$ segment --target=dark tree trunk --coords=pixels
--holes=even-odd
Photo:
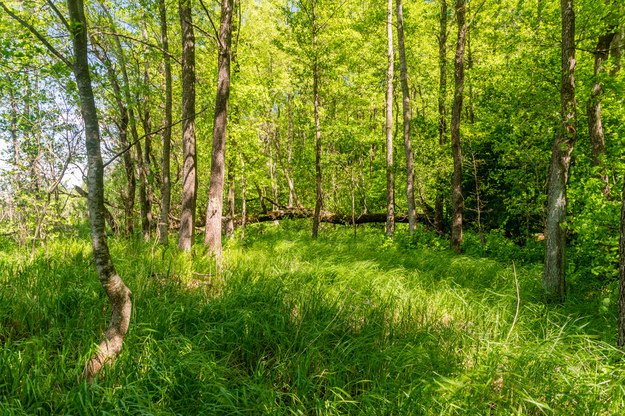
[[[456,15],[458,30],[458,38],[455,56],[454,69],[455,88],[451,122],[451,144],[454,170],[452,181],[452,224],[451,247],[455,252],[460,252],[463,239],[463,224],[464,202],[462,192],[462,154],[461,149],[460,126],[463,101],[464,75],[464,60],[466,37],[468,28],[465,15],[466,9],[465,4],[465,0],[456,0]]]
[[[602,188],[602,192],[606,198],[610,198],[610,191],[609,178],[605,166],[605,145],[604,134],[601,117],[601,98],[603,90],[600,76],[606,71],[605,64],[609,56],[610,49],[615,33],[616,27],[610,26],[607,33],[599,37],[596,48],[594,52],[594,80],[590,97],[587,103],[587,108],[588,124],[592,156],[592,165],[599,170],[598,176],[603,183]]]
[[[183,133],[183,179],[181,213],[181,219],[178,240],[178,248],[185,251],[190,251],[193,244],[197,194],[197,166],[195,124],[195,41],[192,20],[191,6],[192,0],[179,0],[179,13],[181,25],[182,41],[182,88],[183,92],[182,115],[183,123],[182,127]]]
[[[222,228],[223,195],[224,181],[225,150],[228,118],[228,106],[230,87],[230,63],[233,5],[233,0],[223,0],[221,10],[220,34],[219,35],[220,49],[218,61],[218,82],[214,118],[213,139],[210,182],[206,216],[206,222],[204,243],[208,248],[208,252],[220,258],[222,250],[221,238]]]
[[[165,0],[159,0],[159,7],[162,47],[164,51],[163,55],[164,63],[165,87],[165,118],[163,122],[165,127],[162,133],[163,148],[162,165],[161,202],[161,207],[159,227],[159,239],[161,244],[167,246],[168,242],[169,214],[171,197],[170,168],[171,127],[172,121],[172,84],[171,67],[169,55],[167,25],[167,18]]]
[[[142,121],[145,135],[142,171],[142,179],[144,183],[146,197],[144,206],[142,206],[142,231],[144,240],[149,242],[151,235],[151,231],[153,219],[152,216],[152,199],[151,174],[150,161],[152,149],[152,137],[148,133],[152,131],[152,123],[151,119],[149,94],[150,84],[148,51],[147,46],[144,49],[145,58],[144,63],[144,88],[145,92],[143,98],[143,116]],[[146,25],[144,20],[142,36],[145,42],[148,42]]]
[[[561,0],[562,28],[562,52],[561,104],[561,126],[553,145],[550,170],[550,176],[547,204],[547,220],[545,232],[545,255],[543,281],[543,287],[548,301],[560,302],[564,300],[566,291],[566,282],[565,278],[566,266],[566,233],[563,227],[566,219],[567,209],[567,183],[572,151],[575,143],[576,133],[575,79],[574,74],[576,65],[575,52],[575,17],[573,5],[573,0]]]
[[[398,45],[400,64],[400,73],[403,98],[402,102],[403,110],[403,123],[404,143],[406,162],[407,188],[406,186],[407,205],[409,226],[409,234],[412,235],[416,225],[415,217],[416,213],[415,209],[414,190],[414,164],[411,140],[411,122],[410,99],[410,94],[408,82],[407,67],[405,55],[405,48],[403,24],[403,13],[402,0],[396,0],[397,16],[397,27]]]
[[[441,7],[439,23],[439,33],[438,37],[439,49],[439,81],[438,104],[439,126],[439,144],[443,150],[446,143],[446,132],[447,128],[446,119],[447,115],[446,110],[447,82],[447,7],[446,0],[441,0]],[[439,233],[443,233],[443,191],[439,185],[437,192],[435,203],[435,227]]]
[[[316,180],[316,198],[315,209],[313,219],[312,238],[317,238],[320,222],[320,215],[323,203],[322,184],[322,176],[321,155],[322,151],[320,115],[319,79],[318,56],[318,47],[317,43],[318,31],[314,4],[313,2],[312,13],[313,49],[313,95],[314,107],[315,129],[315,158]]]
[[[387,218],[385,227],[385,231],[388,236],[393,236],[395,230],[394,211],[394,174],[393,151],[393,88],[394,66],[394,55],[392,31],[392,20],[393,0],[388,0],[387,5],[387,20],[386,24],[387,32],[387,61],[388,65],[387,74],[386,107],[386,158],[387,190],[387,196],[386,200],[387,204]]]
[[[111,303],[112,314],[108,328],[95,354],[86,365],[84,377],[91,382],[104,365],[113,361],[119,354],[129,326],[132,304],[130,291],[116,272],[110,256],[105,229],[104,204],[103,164],[100,149],[100,136],[98,119],[88,66],[87,47],[87,27],[82,0],[68,0],[69,17],[71,22],[74,57],[73,69],[79,91],[82,117],[85,124],[86,145],[88,160],[88,205],[90,217],[91,233],[94,261],[100,281]]]

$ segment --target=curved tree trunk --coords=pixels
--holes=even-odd
[[[223,192],[224,185],[225,151],[228,117],[228,106],[230,87],[230,63],[233,5],[233,0],[222,0],[219,41],[221,45],[218,60],[218,80],[214,119],[213,138],[210,181],[206,217],[204,245],[208,247],[208,252],[220,257],[222,250],[221,238],[222,234]]]
[[[195,41],[192,20],[191,6],[192,0],[179,0],[179,15],[181,24],[182,40],[182,78],[183,100],[182,106],[183,130],[183,181],[181,211],[181,220],[178,239],[178,248],[184,251],[190,251],[193,245],[197,195],[197,175],[196,171],[197,165],[195,127]]]
[[[171,66],[169,56],[166,7],[164,0],[159,0],[159,9],[162,47],[164,51],[163,55],[164,63],[165,87],[165,118],[163,122],[165,125],[162,135],[163,146],[162,165],[161,202],[161,208],[159,226],[159,238],[160,244],[167,246],[168,242],[169,214],[171,197],[170,166],[171,133],[172,115],[172,85]]]
[[[458,30],[458,37],[455,57],[454,68],[455,89],[451,123],[451,144],[454,170],[452,181],[452,224],[451,247],[455,252],[460,252],[463,239],[463,224],[464,202],[462,194],[462,158],[460,132],[460,125],[463,101],[464,75],[464,57],[467,29],[465,0],[456,0],[456,15]]]
[[[408,83],[407,67],[405,55],[405,45],[404,38],[402,0],[396,0],[397,16],[397,28],[398,46],[400,62],[400,73],[403,98],[402,102],[403,110],[403,122],[404,144],[406,160],[406,165],[407,185],[406,190],[409,227],[409,234],[412,235],[415,229],[416,224],[415,217],[416,213],[415,209],[414,190],[414,163],[411,142],[411,126],[410,103],[410,93]]]
[[[555,139],[552,151],[549,186],[547,204],[547,220],[545,232],[545,255],[543,279],[543,287],[548,301],[560,302],[564,300],[566,291],[566,282],[565,278],[566,266],[566,233],[563,228],[567,212],[567,183],[571,157],[576,137],[576,122],[575,79],[574,74],[576,65],[575,52],[575,17],[573,5],[573,0],[561,0],[562,26],[562,47],[561,110],[561,128]]]
[[[81,112],[85,125],[86,146],[88,159],[88,200],[94,261],[100,281],[111,303],[112,314],[108,328],[94,355],[87,364],[83,374],[88,381],[92,381],[105,364],[110,363],[115,359],[121,350],[124,338],[129,326],[132,304],[130,291],[117,273],[110,257],[105,230],[103,184],[103,164],[100,149],[100,136],[98,119],[88,66],[86,22],[82,0],[67,0],[69,16],[72,23],[72,40],[75,60],[73,67],[81,102]]]
[[[388,0],[387,7],[387,59],[388,63],[387,76],[386,105],[386,142],[387,184],[387,218],[385,227],[385,231],[388,236],[392,236],[395,230],[394,211],[394,174],[393,151],[393,88],[394,66],[394,55],[392,29],[392,20],[393,0]]]

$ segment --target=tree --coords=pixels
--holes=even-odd
[[[233,6],[234,0],[222,0],[219,39],[218,78],[213,130],[213,141],[211,163],[211,171],[207,206],[204,245],[208,247],[209,252],[220,258],[222,249],[221,240],[222,229],[223,197],[225,162],[225,151],[228,117],[228,110],[230,87],[230,68],[232,24]]]
[[[460,134],[460,126],[463,101],[464,75],[464,55],[468,26],[466,22],[466,9],[465,0],[456,0],[456,17],[458,30],[458,34],[454,64],[454,71],[455,87],[451,123],[451,144],[454,170],[452,181],[452,225],[451,246],[454,251],[460,252],[463,238],[463,221],[464,203],[462,193],[462,154]]]
[[[406,182],[407,212],[409,224],[409,234],[412,235],[416,226],[415,215],[416,217],[414,194],[414,163],[412,150],[411,137],[410,92],[408,82],[407,67],[404,40],[404,34],[403,13],[402,0],[396,0],[397,26],[398,47],[400,63],[400,72],[402,92],[403,126],[404,143],[406,162]]]
[[[549,185],[547,205],[547,219],[545,231],[545,254],[543,280],[542,284],[548,301],[560,302],[564,300],[566,292],[566,232],[564,228],[567,211],[567,184],[572,153],[577,133],[576,118],[575,83],[575,16],[573,4],[573,0],[561,0],[562,31],[561,64],[561,87],[560,91],[561,113],[561,125],[553,144],[549,178]]]
[[[182,75],[183,103],[182,107],[183,131],[183,176],[181,214],[178,242],[178,248],[185,251],[190,251],[193,244],[197,194],[197,166],[195,124],[195,41],[191,10],[192,0],[179,0],[179,13],[182,37]]]
[[[446,143],[446,135],[447,125],[446,118],[447,82],[447,7],[446,0],[441,0],[438,41],[439,47],[439,80],[438,103],[438,117],[439,145],[442,149]],[[443,197],[442,190],[438,188],[435,203],[435,227],[441,234],[443,231]]]
[[[387,216],[385,231],[388,236],[392,236],[395,230],[394,217],[395,202],[394,199],[394,178],[393,147],[393,89],[394,67],[394,58],[392,20],[392,16],[393,4],[392,0],[388,0],[387,9],[387,19],[386,23],[387,33],[387,57],[388,65],[386,81],[387,81],[385,110],[386,108],[386,162],[387,184],[387,204],[386,208]]]
[[[159,234],[159,240],[162,245],[168,245],[169,212],[171,199],[170,164],[171,131],[172,117],[172,84],[171,65],[169,55],[169,48],[167,24],[167,12],[165,0],[159,0],[159,9],[161,36],[161,41],[163,49],[163,57],[165,81],[165,117],[163,121],[164,127],[162,134],[163,149],[162,152],[162,163],[161,204],[160,219],[158,228]]]
[[[72,69],[75,77],[80,98],[81,113],[85,126],[85,135],[88,160],[88,205],[90,217],[90,224],[94,261],[100,282],[111,303],[111,318],[103,339],[97,348],[96,352],[86,365],[83,375],[87,381],[92,381],[105,364],[110,364],[119,354],[130,323],[132,305],[131,292],[116,271],[110,255],[105,227],[104,204],[103,164],[101,155],[99,122],[92,88],[88,62],[87,25],[82,0],[68,0],[69,23],[55,7],[55,12],[71,35],[73,50],[73,63],[46,40],[44,36],[10,10],[0,1],[0,7],[34,34],[55,56]]]

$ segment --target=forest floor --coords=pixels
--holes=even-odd
[[[614,295],[571,285],[565,305],[546,306],[542,299],[540,251],[493,243],[482,252],[470,234],[467,255],[451,254],[445,241],[421,229],[410,239],[401,227],[393,241],[385,237],[378,227],[360,227],[356,239],[348,227],[326,225],[317,240],[311,240],[307,221],[284,221],[282,225],[258,224],[248,227],[246,239],[226,241],[223,266],[216,272],[214,262],[198,254],[193,258],[141,241],[112,240],[111,248],[116,267],[135,295],[131,325],[120,359],[92,386],[79,381],[80,372],[108,323],[108,304],[91,263],[91,247],[85,232],[51,241],[34,256],[7,241],[0,241],[0,414],[314,414],[413,415],[474,414],[619,414],[625,406],[625,375],[622,352],[616,349],[616,308]]]

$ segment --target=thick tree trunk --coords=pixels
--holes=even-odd
[[[183,179],[181,213],[181,220],[178,239],[178,248],[184,251],[190,251],[193,245],[197,195],[197,166],[195,124],[195,40],[192,22],[191,4],[193,0],[179,0],[179,15],[181,24],[182,40],[182,86],[183,92],[182,115],[183,123],[182,127],[183,133]]]
[[[94,355],[87,364],[83,374],[88,381],[92,381],[104,365],[113,361],[119,353],[129,326],[132,304],[130,291],[116,272],[110,256],[105,229],[104,204],[103,164],[100,149],[100,136],[98,120],[89,72],[87,52],[87,23],[85,18],[82,0],[67,0],[72,30],[72,40],[75,60],[73,66],[81,103],[81,112],[85,125],[86,146],[88,159],[88,200],[94,261],[100,281],[111,303],[112,314],[108,328]]]
[[[165,82],[165,118],[163,122],[165,127],[162,133],[163,148],[162,163],[161,204],[161,208],[159,226],[159,238],[160,244],[168,246],[169,213],[171,197],[170,166],[171,133],[172,115],[172,84],[171,67],[169,55],[167,25],[167,18],[165,0],[159,0],[159,9],[162,47],[164,52],[163,54]]]
[[[447,115],[446,110],[447,82],[447,7],[446,0],[441,0],[441,7],[439,23],[439,33],[438,37],[439,47],[439,81],[438,104],[439,126],[439,146],[444,149],[446,142],[446,132],[447,128],[446,119]],[[435,220],[434,218],[435,227],[439,233],[443,233],[443,190],[438,186],[435,204]]]
[[[454,170],[452,181],[452,224],[451,247],[455,252],[460,252],[463,239],[463,224],[464,202],[462,192],[462,154],[461,149],[460,126],[463,101],[464,75],[464,58],[467,30],[465,0],[456,0],[456,15],[458,30],[458,38],[455,56],[454,69],[455,88],[451,124],[451,144]]]
[[[592,88],[591,95],[587,103],[587,108],[588,124],[592,156],[592,165],[599,170],[598,176],[603,183],[602,188],[602,192],[606,198],[610,198],[610,189],[609,178],[605,166],[605,146],[604,133],[601,118],[601,98],[603,91],[601,79],[601,75],[606,72],[605,63],[609,56],[610,49],[615,33],[616,27],[610,26],[606,34],[599,37],[596,48],[594,52],[594,82]]]
[[[552,151],[549,186],[547,204],[547,220],[545,232],[545,255],[543,281],[543,287],[548,301],[560,302],[564,300],[566,291],[566,282],[565,278],[566,268],[566,233],[563,227],[566,219],[567,209],[567,183],[572,151],[575,143],[576,133],[575,79],[574,74],[576,65],[575,52],[575,17],[573,5],[573,0],[561,0],[562,28],[562,49],[561,108],[561,128],[555,139]]]
[[[387,59],[388,63],[387,76],[386,105],[386,158],[387,190],[387,219],[385,227],[386,235],[393,236],[395,230],[394,211],[395,206],[394,199],[394,174],[393,151],[393,88],[394,66],[394,55],[392,29],[392,16],[393,4],[392,0],[388,0],[387,5]]]
[[[230,65],[233,0],[223,0],[221,10],[220,34],[219,35],[220,49],[218,61],[218,80],[214,119],[211,171],[208,197],[204,243],[208,248],[208,252],[218,257],[221,257],[222,247],[221,241],[222,227],[223,195],[224,181],[225,150],[228,118],[228,106],[230,87]]]
[[[403,98],[402,102],[403,110],[403,123],[404,143],[406,162],[407,188],[406,186],[407,205],[409,224],[409,234],[412,235],[416,226],[415,217],[416,213],[415,209],[414,188],[414,164],[411,140],[411,122],[410,99],[410,93],[408,83],[407,67],[405,55],[405,46],[403,24],[403,13],[402,0],[396,0],[397,16],[397,27],[398,45],[400,64],[400,73]]]
[[[314,4],[313,2],[312,15],[313,47],[313,95],[314,107],[315,129],[315,159],[316,181],[316,198],[315,209],[313,219],[312,238],[317,238],[320,222],[320,215],[323,203],[322,184],[322,176],[321,155],[322,151],[320,115],[319,78],[317,41],[318,31]]]

